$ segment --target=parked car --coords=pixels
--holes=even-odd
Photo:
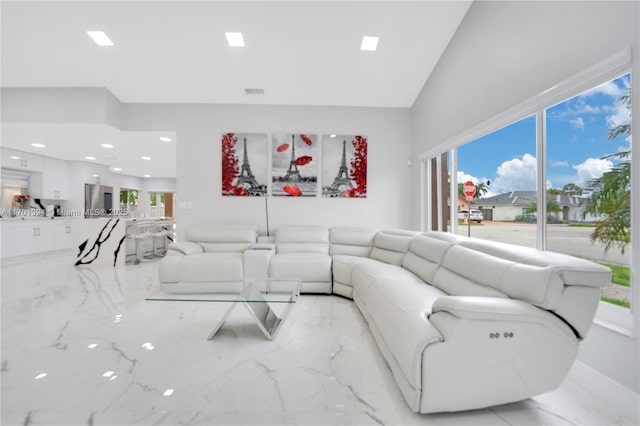
[[[469,220],[473,222],[481,223],[483,219],[483,214],[480,210],[476,209],[471,209],[471,212]],[[468,214],[468,210],[464,209],[465,210],[460,210],[458,213],[458,220],[464,220]]]

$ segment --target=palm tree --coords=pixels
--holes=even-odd
[[[562,189],[562,194],[569,196],[578,196],[582,195],[583,191],[581,187],[573,183],[569,183],[565,185],[564,185]]]
[[[546,206],[547,214],[561,212],[562,208],[560,204],[554,196],[555,194],[547,192],[546,201]],[[537,212],[537,199],[535,199],[525,208],[525,213],[532,214]]]
[[[600,177],[589,182],[587,190],[591,191],[591,195],[588,199],[584,215],[588,213],[604,215],[604,218],[598,221],[595,229],[591,236],[592,242],[599,242],[603,244],[606,251],[612,247],[618,247],[623,254],[626,247],[630,243],[631,179],[630,150],[601,157],[621,160],[618,164]],[[608,139],[612,140],[621,135],[630,135],[631,123],[625,123],[609,129]],[[620,99],[625,105],[627,109],[631,110],[631,93],[630,89]]]

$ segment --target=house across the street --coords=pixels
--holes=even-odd
[[[477,208],[482,211],[485,220],[502,221],[514,221],[516,216],[523,215],[531,204],[536,201],[536,191],[513,191],[489,197],[476,200],[472,203],[472,207]],[[549,197],[556,200],[561,208],[560,212],[551,212],[550,214],[560,220],[574,222],[589,222],[597,219],[590,215],[583,217],[583,210],[586,203],[586,199],[579,197],[557,194],[549,195]]]

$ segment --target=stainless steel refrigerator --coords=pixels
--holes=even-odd
[[[111,215],[113,211],[113,187],[109,186],[94,184],[85,184],[85,209],[84,216],[85,218],[94,217],[102,217]]]

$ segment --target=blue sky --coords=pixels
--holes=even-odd
[[[547,187],[560,188],[570,182],[584,188],[589,180],[599,177],[613,166],[615,160],[600,158],[605,155],[630,149],[630,139],[626,136],[621,136],[612,141],[608,141],[608,130],[613,126],[630,122],[629,112],[619,99],[631,84],[631,78],[629,74],[608,82],[552,107],[547,110]],[[536,166],[535,116],[531,116],[458,148],[458,182],[469,180],[476,182],[490,180],[489,192],[485,197],[513,190],[535,190]]]

